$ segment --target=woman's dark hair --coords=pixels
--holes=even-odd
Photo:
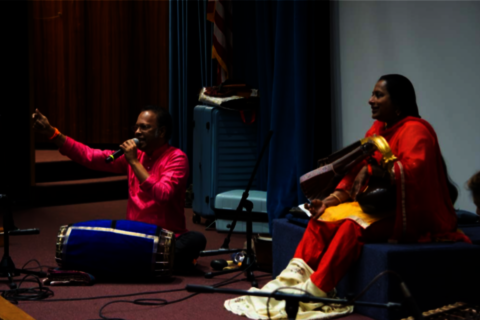
[[[148,105],[143,107],[142,106],[141,112],[147,111],[151,111],[155,113],[157,117],[157,128],[162,128],[160,127],[165,126],[166,129],[165,138],[167,142],[171,137],[172,133],[172,118],[168,110],[164,108],[154,105]]]
[[[421,118],[419,114],[414,87],[413,86],[409,79],[404,76],[397,74],[391,74],[380,77],[379,81],[385,80],[386,84],[386,88],[390,96],[391,101],[395,107],[399,108],[402,118],[407,116],[411,116]]]
[[[471,191],[473,198],[478,199],[480,199],[480,171],[479,171],[470,178],[467,183],[468,189]]]
[[[411,116],[413,117],[422,118],[419,114],[418,107],[416,100],[416,94],[413,85],[409,79],[402,75],[396,74],[390,74],[380,77],[379,81],[384,80],[386,83],[386,87],[393,105],[399,109],[401,113],[401,117]],[[453,205],[458,197],[458,192],[457,188],[449,176],[447,168],[443,156],[441,159],[443,165],[450,197]]]

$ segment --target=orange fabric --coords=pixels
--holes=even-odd
[[[371,128],[367,131],[366,136],[381,135],[387,140],[393,153],[398,159],[394,166],[397,192],[397,202],[395,228],[391,237],[391,241],[414,242],[443,241],[445,240],[471,242],[469,238],[463,234],[456,232],[457,222],[456,214],[450,199],[442,163],[440,149],[435,131],[428,122],[422,119],[413,117],[407,117],[386,130],[384,122],[375,121]],[[366,160],[352,170],[338,185],[336,189],[350,190],[357,173],[366,164]],[[383,155],[376,151],[372,157],[379,161]]]
[[[388,216],[393,215],[393,212],[380,215],[376,215],[364,213],[358,203],[359,202],[347,202],[338,205],[327,208],[324,213],[320,216],[319,220],[324,221],[331,222],[345,219],[349,219],[354,221],[358,224],[363,228],[367,228],[373,223],[381,220]]]

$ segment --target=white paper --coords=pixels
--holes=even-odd
[[[298,206],[300,209],[306,213],[309,218],[311,215],[310,211],[309,210],[305,208],[305,204],[302,204]]]

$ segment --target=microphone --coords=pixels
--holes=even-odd
[[[125,153],[124,152],[122,149],[119,149],[105,159],[105,162],[108,163],[112,162],[113,161]],[[133,138],[133,142],[134,141],[137,146],[139,142],[139,140],[137,138]]]
[[[214,287],[213,286],[209,286],[193,285],[187,284],[185,288],[188,292],[207,293],[215,293],[216,291]]]
[[[234,253],[245,250],[243,249],[229,249],[219,248],[221,249],[213,250],[208,250],[200,251],[199,256],[203,257],[208,256],[223,254],[232,253]]]
[[[400,287],[405,299],[404,303],[409,311],[410,312],[411,312],[415,320],[422,320],[424,319],[423,315],[415,301],[412,296],[409,290],[404,282],[401,282]]]

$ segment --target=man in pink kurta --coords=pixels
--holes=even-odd
[[[129,194],[126,219],[153,224],[174,232],[178,236],[186,232],[186,227],[184,211],[184,202],[187,178],[189,173],[187,156],[180,150],[167,144],[156,150],[149,156],[141,150],[137,150],[137,157],[150,175],[143,183],[139,182],[124,156],[106,164],[105,159],[115,151],[93,149],[66,136],[66,142],[59,148],[60,153],[81,164],[91,169],[128,175]]]
[[[134,128],[135,136],[138,140],[137,144],[132,140],[126,141],[119,147],[124,151],[124,155],[109,163],[104,160],[115,151],[93,149],[62,134],[48,123],[48,119],[37,110],[33,115],[35,130],[48,136],[59,148],[60,153],[91,169],[124,174],[128,176],[129,194],[126,219],[157,225],[176,234],[175,269],[184,269],[192,266],[200,251],[205,249],[206,241],[204,235],[198,232],[189,232],[186,228],[184,209],[184,203],[187,180],[189,172],[188,159],[182,151],[168,144],[172,129],[172,122],[169,113],[164,109],[154,106],[147,106],[142,109]]]

